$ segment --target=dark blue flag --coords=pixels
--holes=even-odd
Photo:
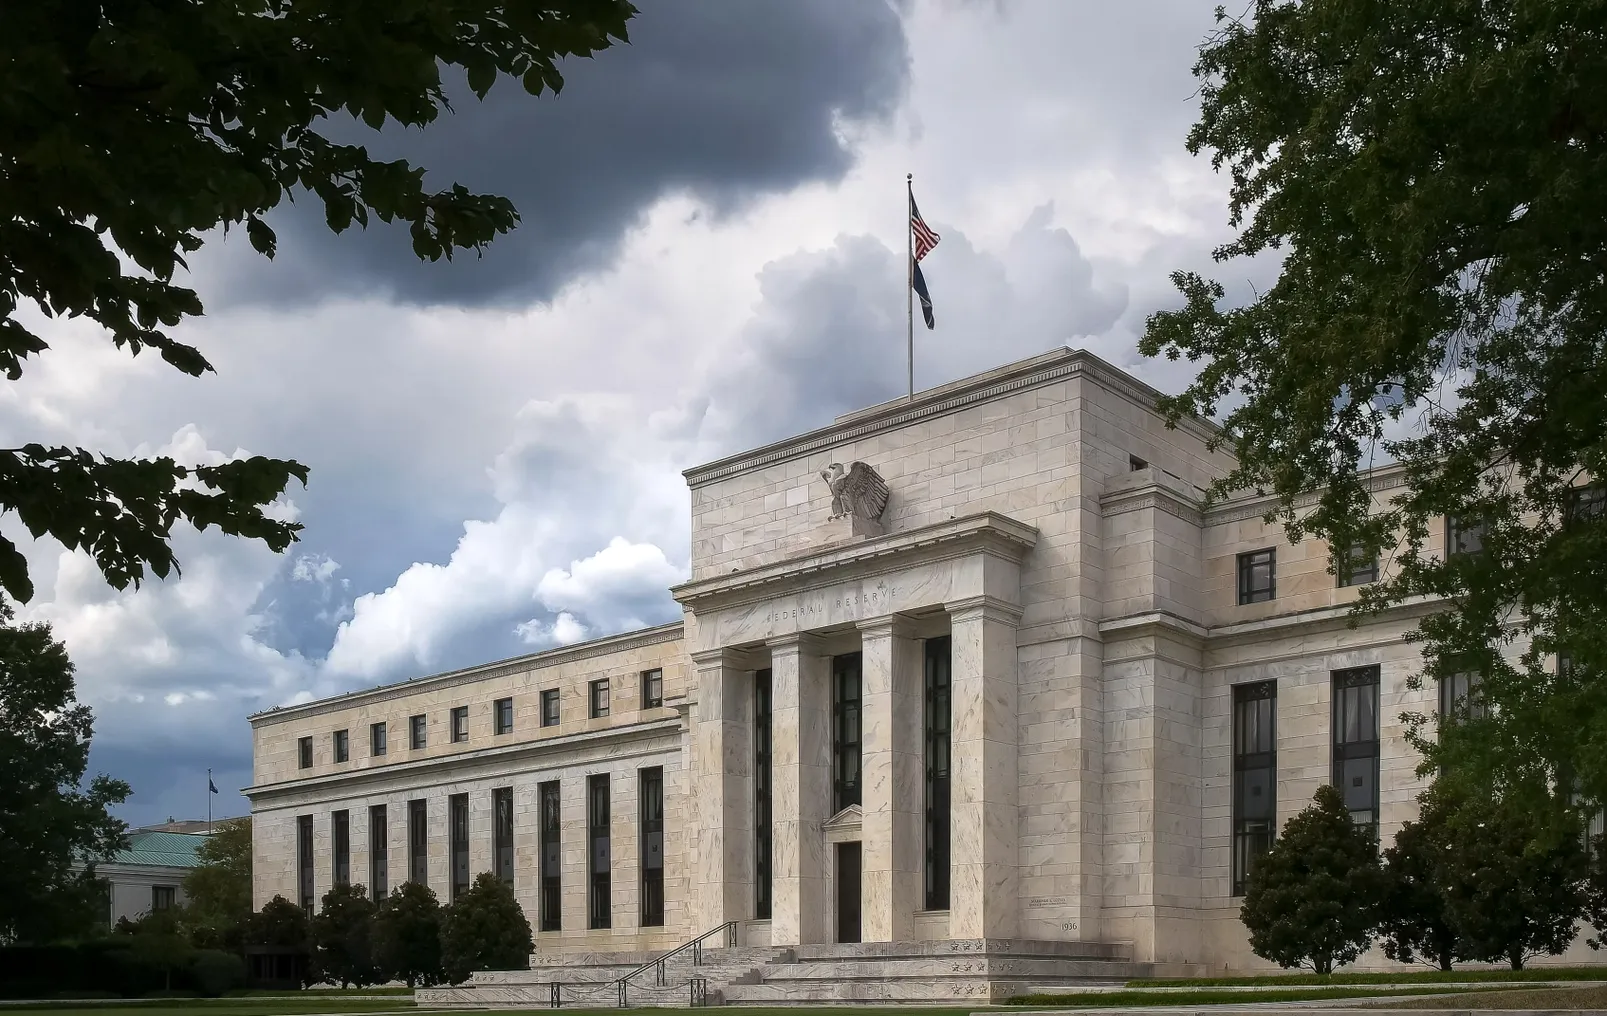
[[[218,789],[213,781],[209,778],[208,782],[209,784],[209,792],[213,794],[219,793]]]
[[[912,277],[913,289],[919,300],[921,307],[924,321],[928,329],[934,329],[935,325],[933,306],[922,271],[917,262],[912,264]]]

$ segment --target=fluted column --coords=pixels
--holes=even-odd
[[[952,865],[950,935],[953,939],[1015,938],[1018,913],[1017,794],[1017,627],[1020,609],[986,596],[947,604],[952,630],[952,714],[951,839]]]
[[[752,872],[751,787],[753,748],[751,739],[752,705],[752,672],[736,654],[724,649],[693,655],[698,692],[695,735],[696,783],[695,804],[698,821],[697,867],[692,905],[695,929],[698,934],[727,921],[751,919]]]
[[[828,942],[826,917],[829,888],[825,876],[825,846],[821,827],[830,809],[830,709],[829,664],[814,638],[802,632],[770,643],[772,680],[772,906],[771,939],[773,946]]]
[[[923,773],[922,768],[922,725],[923,711],[920,643],[910,636],[905,618],[894,615],[859,622],[862,637],[863,805],[862,937],[864,941],[908,941],[914,938],[913,914],[921,907]]]

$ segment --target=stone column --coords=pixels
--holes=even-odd
[[[1017,627],[1020,609],[984,595],[946,605],[952,625],[952,672],[951,881],[950,938],[955,939],[1014,938],[1018,925],[1017,778]]]
[[[905,618],[893,615],[859,622],[862,637],[863,809],[862,937],[866,941],[910,941],[914,939],[913,914],[921,908],[923,845],[922,827],[924,794],[923,753],[923,690],[921,644],[910,636]]]
[[[821,825],[829,816],[831,792],[829,660],[821,655],[817,640],[803,632],[770,642],[772,679],[772,906],[771,943],[777,946],[826,942],[829,886],[825,877],[825,847]]]
[[[693,934],[703,933],[727,921],[751,919],[752,858],[751,801],[752,755],[752,673],[734,653],[721,649],[694,655],[697,692],[694,757],[694,803],[698,818],[697,866],[692,904]]]

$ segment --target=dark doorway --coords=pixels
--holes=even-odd
[[[838,843],[836,850],[837,914],[837,942],[842,943],[857,943],[861,941],[861,867],[862,851],[860,842]]]

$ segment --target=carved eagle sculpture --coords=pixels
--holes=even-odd
[[[821,474],[832,494],[831,520],[849,516],[871,522],[879,521],[885,509],[890,493],[886,483],[872,467],[861,461],[854,461],[846,472],[840,463],[832,463]]]

